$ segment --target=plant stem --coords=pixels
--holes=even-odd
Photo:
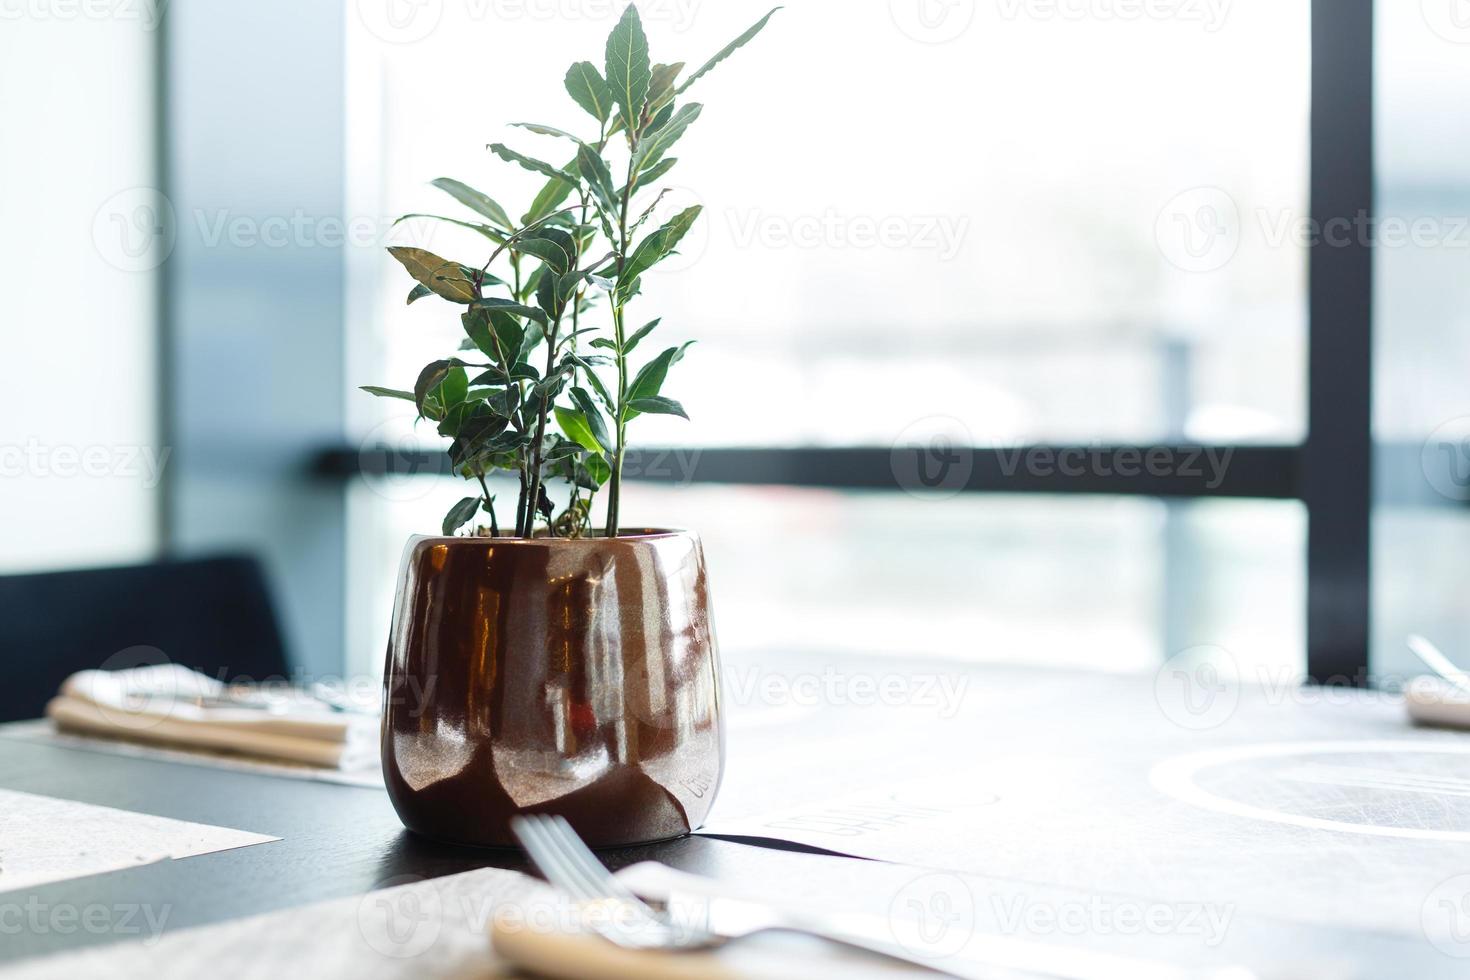
[[[527,536],[532,536],[541,492],[541,471],[543,464],[543,445],[551,398],[542,395],[537,411],[537,422],[531,450],[532,457],[529,496]],[[551,324],[547,334],[547,361],[543,378],[550,379],[554,371],[560,320],[559,315]]]
[[[524,462],[520,468],[520,495],[516,499],[516,538],[525,538],[526,534],[526,468]]]
[[[611,469],[607,516],[605,526],[605,536],[613,538],[618,536],[622,473],[625,453],[625,419],[627,388],[627,356],[624,350],[624,323],[623,276],[628,248],[627,218],[631,198],[634,192],[634,171],[633,160],[636,153],[636,142],[630,135],[630,151],[626,177],[621,195],[619,221],[619,238],[617,260],[618,277],[613,298],[613,310],[618,378],[618,386],[615,425],[616,431],[615,451]]]
[[[499,530],[492,497],[489,491],[482,471],[476,470],[475,474],[482,489],[486,511],[490,518],[492,537],[499,537]]]

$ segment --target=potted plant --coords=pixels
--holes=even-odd
[[[460,263],[411,246],[388,249],[416,281],[407,302],[436,297],[457,306],[465,337],[457,354],[425,365],[410,391],[368,386],[371,395],[409,400],[445,439],[451,468],[475,488],[444,517],[440,536],[414,536],[407,545],[400,573],[387,661],[382,750],[388,792],[406,827],[461,844],[510,845],[509,819],[521,811],[561,813],[593,845],[629,844],[683,835],[702,823],[718,787],[724,759],[717,658],[703,553],[692,531],[622,527],[620,513],[629,424],[644,414],[688,415],[663,389],[667,376],[689,345],[677,343],[645,358],[658,318],[636,325],[631,315],[646,272],[673,253],[700,213],[695,206],[652,228],[659,180],[677,163],[669,152],[702,111],[683,96],[699,79],[763,29],[774,9],[689,75],[682,64],[652,64],[637,8],[629,5],[607,39],[604,67],[577,61],[563,78],[569,97],[590,117],[585,136],[544,124],[517,124],[558,144],[560,167],[496,142],[487,148],[498,159],[547,178],[519,221],[489,196],[455,179],[433,181],[474,217],[404,216],[449,221],[484,236],[488,258]],[[518,487],[514,510],[498,509],[490,483],[497,474],[513,475]],[[603,526],[594,526],[597,504],[605,506]]]

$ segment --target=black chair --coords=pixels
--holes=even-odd
[[[77,670],[101,667],[112,669],[170,660],[225,680],[237,678],[263,679],[286,676],[288,660],[261,564],[251,557],[231,555],[126,567],[92,569],[0,577],[0,721],[39,717],[65,678]]]

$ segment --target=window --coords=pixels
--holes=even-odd
[[[815,642],[861,648],[1139,668],[1196,644],[1226,645],[1241,663],[1299,672],[1306,666],[1313,576],[1342,557],[1326,551],[1346,518],[1314,505],[1305,462],[1330,458],[1325,437],[1309,453],[1309,236],[1327,177],[1308,168],[1313,99],[1351,98],[1349,86],[1320,86],[1321,75],[1350,70],[1311,51],[1367,51],[1357,9],[1313,25],[1310,2],[1184,4],[1157,18],[1023,2],[975,6],[967,23],[912,20],[904,4],[873,1],[830,8],[789,7],[743,58],[701,82],[709,111],[688,137],[673,207],[703,203],[704,230],[647,290],[672,330],[701,341],[670,385],[696,420],[646,419],[634,435],[644,445],[707,451],[678,492],[641,483],[628,493],[634,511],[701,528],[720,570],[720,627],[726,647]],[[554,79],[575,50],[598,52],[608,20],[538,5],[445,7],[434,22],[405,31],[349,16],[350,182],[354,213],[454,212],[427,180],[449,174],[500,193],[523,176],[482,152],[492,139],[533,147],[540,137],[492,125],[506,119],[573,121],[577,111],[550,86],[488,84],[474,114],[438,94],[463,88],[465,63],[491,63],[500,77]],[[1215,445],[1235,452],[1227,481],[1168,484],[1095,471],[1072,485],[1058,476],[1012,480],[978,456],[970,493],[934,499],[897,492],[889,451],[938,432],[969,447]],[[351,269],[352,381],[398,382],[457,340],[455,321],[427,304],[402,305],[403,278],[387,258],[364,250]],[[428,478],[369,478],[353,489],[355,548],[374,557],[352,561],[354,608],[382,610],[403,537],[433,527],[456,489]],[[753,3],[645,8],[654,50],[701,56],[765,11]],[[354,400],[356,446],[336,458],[350,474],[380,446],[420,446],[409,419],[385,403]],[[475,236],[413,222],[399,233],[442,254],[481,254]],[[1355,611],[1341,632],[1317,629],[1332,672],[1352,675]],[[749,528],[769,530],[810,575],[764,569]],[[842,49],[885,64],[885,72],[824,73],[818,51]],[[1354,152],[1353,134],[1318,131],[1324,158]],[[361,628],[353,649],[379,650],[385,622]],[[1036,490],[1104,496],[1036,496]]]
[[[0,510],[0,572],[146,559],[157,546],[158,488],[169,457],[160,450],[154,401],[157,269],[167,251],[151,229],[166,218],[154,183],[153,26],[142,10],[132,17],[93,17],[42,6],[8,12],[0,29],[0,91],[6,123],[0,130],[0,157],[6,164],[0,187],[0,211],[10,232],[0,244],[0,266],[6,271],[6,380],[0,390],[0,478],[5,484],[5,507]],[[64,383],[51,371],[23,367],[55,364],[64,358]]]
[[[1470,652],[1470,608],[1463,599],[1470,584],[1463,559],[1470,536],[1470,481],[1470,392],[1462,368],[1470,357],[1470,281],[1465,274],[1470,255],[1470,181],[1458,164],[1470,151],[1470,134],[1461,126],[1448,125],[1470,97],[1470,24],[1452,19],[1453,3],[1413,5],[1379,3],[1377,153],[1379,209],[1375,254],[1376,298],[1374,404],[1377,506],[1374,513],[1375,671],[1396,678],[1417,667],[1403,645],[1407,632],[1430,635],[1456,660]]]
[[[656,417],[639,426],[642,443],[763,446],[887,445],[924,416],[952,416],[972,432],[973,442],[1294,442],[1304,435],[1305,251],[1290,233],[1306,214],[1307,4],[1257,1],[1232,4],[1215,19],[1185,15],[1154,21],[1064,17],[1045,5],[978,5],[974,23],[943,45],[906,33],[887,2],[791,6],[741,58],[700,82],[709,110],[683,142],[668,210],[702,202],[706,215],[677,260],[651,274],[645,306],[662,312],[669,329],[700,340],[675,381],[697,424]],[[450,3],[436,29],[412,43],[389,43],[355,20],[352,59],[379,83],[350,85],[351,120],[374,134],[349,163],[364,162],[362,200],[389,213],[459,213],[427,180],[446,173],[495,192],[505,205],[534,193],[538,181],[482,151],[493,139],[553,154],[555,141],[498,124],[519,118],[575,126],[579,112],[555,84],[575,51],[599,53],[608,20],[538,17]],[[452,337],[457,324],[429,305],[403,307],[401,273],[381,254],[370,271],[379,325],[367,363],[388,375],[413,370]],[[654,54],[713,50],[766,8],[748,1],[688,7],[687,19],[656,3],[646,11]],[[487,86],[474,114],[437,95],[466,86],[466,66],[487,61],[525,85]],[[483,243],[474,234],[418,222],[402,232],[457,254],[480,255]],[[855,59],[814,57],[821,50],[857,52],[886,70],[854,73]],[[777,397],[752,397],[753,380]]]

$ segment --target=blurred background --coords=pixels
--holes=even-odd
[[[705,113],[682,143],[667,210],[703,203],[703,225],[646,284],[641,309],[697,343],[667,387],[694,419],[639,422],[641,480],[628,487],[624,523],[693,527],[705,537],[725,650],[897,653],[1139,670],[1198,647],[1224,648],[1241,669],[1280,679],[1363,667],[1393,684],[1408,629],[1470,654],[1469,392],[1462,380],[1470,349],[1470,129],[1470,18],[1458,0],[1379,1],[1372,32],[1322,21],[1327,0],[850,0],[794,0],[749,47],[700,83]],[[462,487],[421,462],[437,440],[396,405],[358,392],[361,383],[410,388],[419,366],[456,345],[461,328],[443,304],[403,304],[410,284],[383,247],[402,242],[478,263],[483,240],[440,224],[391,221],[404,212],[459,213],[428,181],[452,175],[521,211],[540,181],[486,154],[489,141],[551,152],[510,122],[581,123],[560,79],[572,60],[594,60],[624,4],[610,0],[174,0],[0,0],[0,261],[5,287],[0,304],[0,573],[15,574],[241,550],[264,560],[294,664],[315,674],[380,671],[399,556],[410,533],[432,533]],[[1372,346],[1334,370],[1336,309],[1313,309],[1309,256],[1320,244],[1312,191],[1329,192],[1344,145],[1313,126],[1314,107],[1376,124],[1362,153],[1377,204],[1345,249],[1372,249],[1371,283],[1344,276],[1339,305],[1372,317]],[[767,10],[764,0],[643,0],[654,61],[702,61]],[[1312,523],[1371,492],[1371,542],[1334,565],[1335,525]],[[1349,608],[1350,627],[1308,661],[1311,608]],[[1368,446],[1358,419],[1370,404],[1374,455],[1312,452],[1315,426]],[[1120,470],[1153,448],[1181,480],[1164,488]],[[913,480],[909,450],[959,465],[957,481]],[[1372,80],[1372,98],[1336,97],[1319,88],[1332,73]],[[1089,450],[1075,480],[1035,451],[1048,446]],[[1023,479],[992,471],[1019,458]]]

